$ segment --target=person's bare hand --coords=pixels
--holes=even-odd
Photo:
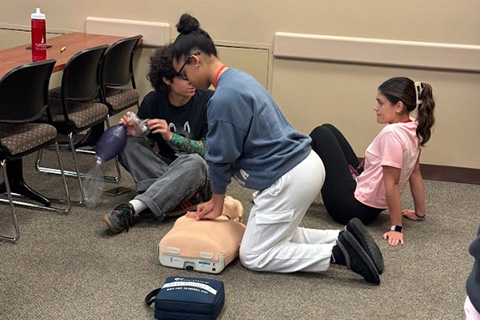
[[[163,119],[151,119],[149,120],[148,120],[147,124],[152,133],[156,133],[160,134],[165,141],[169,141],[173,138],[173,134],[170,130],[168,123]]]
[[[136,126],[139,124],[131,120],[130,116],[131,112],[129,111],[127,111],[125,115],[121,118],[119,120],[119,124],[125,125],[126,126],[127,134],[133,137],[135,137],[137,134]]]
[[[213,199],[212,199],[208,201],[197,206],[197,207],[196,211],[190,211],[186,213],[186,217],[193,218],[197,220],[203,220],[207,219],[209,220],[213,220],[217,218],[223,214],[221,213],[223,212],[214,210],[214,204]]]
[[[403,232],[391,231],[389,231],[383,234],[383,239],[387,241],[390,246],[394,246],[394,247],[400,244],[401,245],[405,244],[404,243],[404,236]]]

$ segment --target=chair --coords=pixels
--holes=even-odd
[[[110,46],[106,51],[101,61],[100,74],[100,96],[101,100],[109,109],[109,117],[119,113],[135,105],[139,106],[139,93],[136,86],[133,69],[133,60],[136,47],[143,35],[138,35],[133,37],[121,39]],[[104,130],[103,124],[98,124],[90,129],[83,138],[83,139],[76,144],[77,152],[86,153],[94,153],[89,150],[79,149],[85,147],[94,147]],[[109,126],[108,120],[106,125]]]
[[[107,49],[101,62],[101,96],[102,102],[108,106],[109,110],[109,116],[114,115],[126,109],[135,105],[139,106],[139,95],[134,78],[133,65],[134,52],[138,43],[143,36],[139,35],[133,37],[122,39],[114,43]],[[124,88],[130,83],[131,88]]]
[[[67,214],[70,210],[69,194],[59,154],[59,149],[56,141],[57,131],[53,125],[42,123],[34,123],[48,108],[48,86],[52,70],[56,60],[46,60],[16,67],[3,76],[0,82],[0,163],[3,173],[4,181],[0,186],[1,193],[6,193],[8,198],[1,201],[9,203],[15,230],[14,237],[0,235],[0,240],[15,242],[20,238],[20,232],[14,204],[49,210],[56,210]],[[62,176],[68,207],[65,209],[52,207],[50,201],[30,188],[23,179],[22,166],[22,158],[50,144],[54,144]],[[13,195],[23,196],[43,203],[43,206],[28,202],[13,201]]]
[[[100,72],[100,62],[103,55],[108,46],[105,45],[83,50],[74,55],[67,63],[64,70],[60,90],[60,100],[55,93],[59,89],[52,89],[53,93],[50,96],[50,105],[47,114],[41,118],[41,121],[52,124],[56,128],[58,133],[62,135],[68,136],[70,150],[72,154],[75,171],[65,171],[65,175],[71,177],[76,177],[80,188],[81,199],[77,204],[82,204],[85,199],[81,178],[88,175],[84,173],[80,173],[78,165],[74,143],[75,135],[96,125],[101,124],[107,121],[108,113],[108,107],[102,103],[98,101],[100,90],[99,78]],[[42,150],[37,155],[36,167],[39,172],[57,174],[61,172],[57,169],[40,166],[42,158]]]

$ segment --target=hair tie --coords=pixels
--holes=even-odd
[[[417,82],[414,82],[415,91],[416,95],[416,108],[423,102],[420,98],[422,95],[423,89],[424,89],[421,82],[415,81]]]

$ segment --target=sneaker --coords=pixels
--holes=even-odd
[[[380,282],[380,279],[378,271],[375,265],[369,256],[356,239],[348,230],[346,230],[339,234],[337,241],[337,245],[340,250],[343,254],[347,268],[362,276],[367,282],[377,284],[377,286]]]
[[[104,216],[104,220],[107,225],[109,229],[112,233],[119,233],[124,230],[129,231],[129,226],[133,224],[134,210],[133,206],[129,203],[125,204],[122,204],[116,207],[113,211],[109,213]]]
[[[352,218],[348,223],[345,228],[345,230],[348,230],[355,238],[358,241],[374,263],[377,269],[379,274],[383,274],[384,268],[383,257],[381,252],[374,240],[368,232],[361,220],[357,218]]]
[[[204,202],[199,192],[197,192],[193,197],[187,200],[182,201],[181,203],[170,211],[166,213],[166,217],[174,217],[182,215],[189,211],[195,210],[198,205]]]

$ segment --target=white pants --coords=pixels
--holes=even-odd
[[[471,302],[471,301],[467,295],[464,306],[465,316],[466,314],[466,320],[480,320],[480,314],[475,308]]]
[[[321,230],[302,228],[299,225],[308,209],[321,190],[325,177],[325,169],[321,160],[313,150],[310,155],[295,167],[281,177],[270,187],[256,194],[254,198],[255,205],[251,209],[240,249],[240,260],[246,268],[254,270],[286,273],[300,271],[321,272],[329,268],[332,249],[338,237],[339,230]]]

